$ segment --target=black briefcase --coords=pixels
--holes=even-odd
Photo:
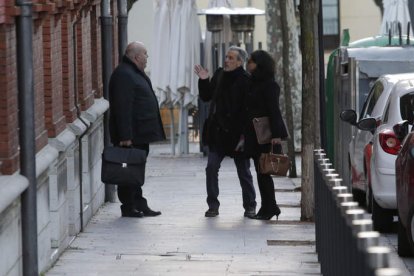
[[[141,186],[144,184],[145,176],[145,166],[147,154],[144,150],[134,148],[114,147],[105,147],[105,148],[102,154],[102,158],[101,181],[106,184],[120,185]]]

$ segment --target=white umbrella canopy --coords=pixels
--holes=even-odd
[[[170,78],[170,69],[169,65],[170,57],[170,46],[171,13],[171,1],[167,0],[154,0],[154,14],[153,47],[154,56],[151,60],[151,77],[152,83],[160,104],[163,105],[167,104],[171,101],[168,86]]]
[[[168,62],[170,74],[169,77],[168,88],[170,92],[171,97],[171,101],[175,103],[179,98],[177,88],[178,90],[177,75],[178,68],[180,49],[180,40],[182,35],[180,34],[181,26],[180,27],[181,21],[181,14],[182,0],[170,0],[171,4],[171,8],[172,14],[171,19],[171,27],[170,32],[171,30],[170,42],[169,47],[170,45],[169,53],[170,51],[169,64]]]
[[[182,40],[184,43],[183,47],[180,47],[180,56],[183,57],[178,65],[181,70],[179,70],[178,85],[178,90],[181,94],[183,98],[183,102],[184,106],[192,105],[197,106],[198,88],[198,78],[193,69],[195,65],[200,63],[201,30],[197,11],[196,0],[187,1],[189,0],[183,2],[183,9],[182,11],[186,19],[185,22],[181,22],[181,33],[184,34]]]
[[[407,0],[383,0],[384,12],[381,26],[380,30],[380,34],[388,34],[391,28],[391,35],[399,35],[398,28],[398,22],[401,23],[401,35],[407,35],[407,25],[409,21],[410,23],[410,18]],[[412,36],[412,31],[413,29],[411,24],[410,33]]]
[[[156,88],[159,101],[161,106],[168,106],[171,108],[174,106],[180,106],[179,136],[180,144],[180,153],[186,153],[188,149],[187,129],[188,107],[197,105],[198,93],[198,79],[193,70],[195,64],[200,64],[200,58],[201,29],[197,14],[196,0],[158,0],[154,3],[155,13],[154,20],[153,63],[151,72],[153,83]],[[172,123],[171,139],[174,155],[175,151],[174,139],[175,133]],[[174,122],[172,108],[171,110],[172,122]]]
[[[171,93],[171,102],[183,104],[185,106],[192,104],[196,105],[196,100],[198,93],[197,78],[193,70],[194,65],[200,63],[200,53],[201,33],[199,21],[197,15],[197,8],[195,0],[173,0],[174,9],[171,21],[170,52],[171,52],[170,61],[170,79],[168,87]]]

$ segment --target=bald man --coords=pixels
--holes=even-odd
[[[109,85],[110,118],[109,129],[112,143],[114,146],[139,148],[146,151],[148,156],[150,143],[158,141],[165,140],[165,134],[163,128],[157,99],[153,90],[151,82],[144,70],[147,64],[148,55],[145,45],[140,42],[132,42],[127,47],[124,55],[122,61],[114,71],[111,76]],[[121,202],[121,212],[123,217],[132,217],[159,216],[161,212],[151,210],[148,206],[147,201],[142,194],[142,188],[139,186],[117,186],[118,197]]]

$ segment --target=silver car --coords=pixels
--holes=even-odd
[[[370,212],[372,208],[372,196],[370,168],[370,162],[372,151],[372,140],[373,136],[372,132],[359,129],[356,126],[360,120],[368,118],[374,118],[378,127],[382,123],[381,118],[386,107],[386,103],[396,84],[405,80],[414,80],[414,73],[406,73],[404,74],[389,74],[380,76],[375,82],[363,106],[360,116],[358,117],[355,110],[346,110],[342,111],[340,116],[342,120],[347,122],[353,125],[352,132],[352,138],[349,144],[348,156],[349,160],[350,180],[352,184],[353,193],[358,197],[357,193],[361,191],[365,193],[365,200],[360,200],[360,203],[365,203]]]

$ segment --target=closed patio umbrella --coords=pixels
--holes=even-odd
[[[170,94],[168,88],[170,77],[170,69],[169,65],[170,57],[170,32],[171,14],[172,12],[170,7],[172,3],[168,0],[154,0],[154,14],[153,47],[154,56],[151,60],[151,77],[154,89],[157,95],[160,105],[167,105],[170,101]]]
[[[180,153],[188,153],[188,133],[187,126],[188,108],[196,105],[196,101],[198,94],[197,78],[193,71],[194,65],[199,63],[200,53],[201,32],[197,12],[196,0],[157,0],[154,5],[155,9],[154,26],[154,47],[153,52],[155,61],[151,70],[158,96],[161,105],[173,107],[174,106],[180,106],[180,121],[179,125]],[[175,154],[175,148],[173,144],[173,154]],[[171,135],[172,140],[175,135]]]
[[[398,28],[398,23],[402,24],[401,25],[401,34],[406,36],[407,32],[407,25],[410,21],[410,17],[407,0],[383,0],[384,12],[382,23],[381,25],[380,34],[388,35],[390,28],[391,30],[391,35],[399,35]],[[410,35],[413,36],[412,29],[412,22],[411,24]]]

